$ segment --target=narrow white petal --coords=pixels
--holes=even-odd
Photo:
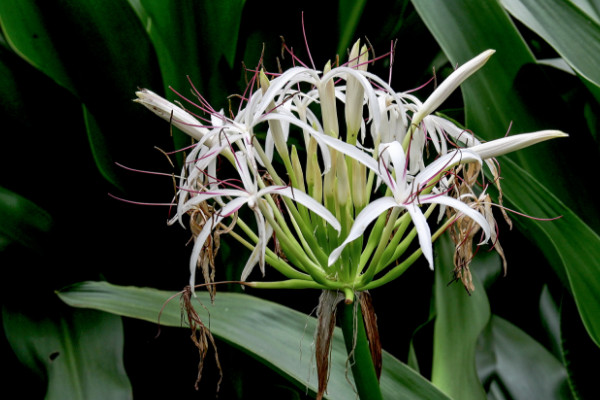
[[[481,163],[482,161],[479,155],[471,151],[471,147],[467,149],[462,149],[456,150],[441,156],[431,163],[422,171],[414,179],[415,190],[420,190],[429,183],[429,181],[443,171],[451,168],[456,165],[472,162],[477,162]]]
[[[442,196],[430,195],[428,196],[419,196],[417,201],[421,203],[436,203],[451,207],[464,214],[480,225],[485,235],[485,239],[481,242],[483,243],[487,242],[491,235],[491,229],[489,224],[483,215],[470,207],[464,202],[448,196]]]
[[[137,97],[134,101],[143,105],[147,108],[166,121],[170,121],[178,128],[190,136],[198,140],[202,139],[209,131],[194,117],[183,109],[151,91],[146,88],[136,92]]]
[[[347,244],[361,236],[371,222],[384,212],[393,207],[399,206],[393,197],[383,197],[371,202],[362,210],[356,218],[348,235],[342,244],[331,252],[328,261],[328,265],[332,265],[336,261]]]
[[[466,79],[482,67],[495,52],[495,50],[487,50],[467,62],[458,68],[439,85],[423,104],[422,106],[413,118],[413,123],[419,123],[422,119],[422,118],[436,110]]]
[[[206,222],[202,230],[196,238],[190,259],[190,281],[189,281],[191,288],[193,294],[194,291],[196,270],[197,268],[197,262],[205,242],[214,228],[226,217],[238,209],[247,201],[247,197],[239,197],[230,202],[219,211],[214,213],[211,219]]]
[[[325,220],[335,229],[340,232],[341,228],[340,224],[333,214],[321,204],[305,193],[297,189],[293,189],[288,186],[269,186],[259,191],[257,195],[259,197],[269,193],[285,196],[305,206]]]
[[[469,147],[469,150],[477,154],[484,159],[495,157],[521,149],[546,140],[562,137],[568,137],[568,134],[557,130],[544,130],[531,133],[519,134],[506,137]]]
[[[220,189],[213,192],[206,192],[197,194],[188,200],[178,208],[177,214],[174,218],[169,221],[169,225],[173,223],[184,215],[190,210],[199,204],[203,202],[212,198],[224,196],[239,197],[243,197],[247,202],[248,197],[246,192],[240,190],[232,189]]]
[[[405,206],[411,217],[413,224],[417,231],[419,244],[424,256],[428,262],[432,270],[434,265],[433,260],[433,254],[431,234],[430,228],[423,213],[418,206],[412,203]]]

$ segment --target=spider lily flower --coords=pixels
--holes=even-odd
[[[392,196],[387,196],[377,199],[366,206],[356,218],[350,231],[343,243],[332,252],[329,258],[330,265],[336,261],[345,246],[362,235],[370,223],[383,213],[392,208],[398,208],[406,210],[409,214],[417,230],[420,247],[431,268],[433,268],[433,256],[431,236],[431,232],[424,215],[419,206],[423,204],[435,203],[451,207],[471,218],[479,224],[485,233],[485,243],[491,235],[489,224],[482,215],[461,201],[445,195],[421,194],[434,178],[439,175],[445,170],[459,163],[472,162],[481,162],[481,157],[469,151],[458,151],[442,156],[431,164],[411,180],[406,171],[406,159],[403,149],[399,142],[386,143],[379,155],[386,165],[381,172],[378,168],[374,170],[382,181],[384,181],[392,193]],[[367,166],[373,169],[373,162],[367,161]],[[392,171],[388,170],[390,166]]]

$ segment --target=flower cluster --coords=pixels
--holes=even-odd
[[[252,251],[240,278],[245,282],[257,264],[264,275],[266,264],[278,270],[287,279],[277,282],[251,282],[257,287],[315,288],[341,290],[351,303],[355,292],[377,287],[398,277],[422,255],[433,269],[432,242],[452,224],[460,261],[459,277],[466,277],[470,246],[474,239],[480,243],[496,241],[495,222],[491,213],[491,201],[481,183],[483,169],[489,170],[495,184],[498,176],[494,157],[541,141],[567,135],[558,131],[545,131],[511,136],[485,143],[451,121],[433,113],[461,83],[485,64],[495,51],[487,50],[456,69],[423,103],[412,94],[394,91],[386,81],[367,71],[369,50],[357,42],[352,49],[347,63],[339,66],[326,65],[322,72],[304,65],[293,67],[277,75],[256,70],[237,113],[214,110],[196,90],[196,101],[184,100],[195,108],[187,110],[147,90],[138,91],[136,100],[195,139],[186,158],[178,187],[176,214],[170,222],[183,222],[183,216],[189,214],[195,241],[190,261],[190,286],[194,288],[196,271],[201,265],[206,280],[212,279],[207,267],[213,265],[220,234],[228,233]],[[433,233],[428,219],[437,207],[448,217]],[[248,207],[249,213],[237,212]],[[418,247],[410,246],[417,239]]]

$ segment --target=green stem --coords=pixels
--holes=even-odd
[[[348,304],[344,303],[340,306],[341,316],[341,325],[346,346],[347,351],[349,355],[356,389],[360,399],[374,399],[372,400],[383,399],[370,352],[369,345],[365,330],[361,309],[358,303]]]

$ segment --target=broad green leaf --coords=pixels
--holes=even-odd
[[[30,1],[11,2],[7,1],[0,3],[0,25],[5,39],[12,49],[30,64],[43,71],[54,79],[57,83],[75,93],[74,85],[71,78],[62,61],[57,55],[56,43],[51,36],[47,34],[44,28],[44,17],[35,3]]]
[[[597,397],[598,390],[597,385],[597,370],[593,366],[594,360],[600,359],[600,348],[594,343],[590,339],[577,312],[576,306],[572,299],[568,296],[563,296],[560,306],[560,321],[561,353],[563,363],[567,368],[569,384],[576,399],[580,400],[591,399]]]
[[[564,366],[544,347],[520,329],[502,318],[494,315],[490,320],[489,325],[484,332],[478,345],[477,361],[482,380],[487,387],[503,387],[501,398],[496,394],[495,399],[530,400],[571,399],[572,397],[567,381],[567,374]]]
[[[12,243],[16,243],[29,249],[38,249],[41,244],[44,235],[50,230],[52,223],[52,219],[47,212],[32,202],[15,193],[4,188],[0,187],[0,227],[0,236],[3,240],[0,243],[0,250],[5,246]]]
[[[83,400],[126,399],[132,398],[131,387],[123,366],[123,331],[121,319],[116,316],[93,310],[69,309],[38,316],[39,310],[28,312],[4,307],[2,313],[4,330],[9,343],[20,361],[43,379],[47,380],[46,400],[79,399]]]
[[[515,17],[535,32],[550,44],[571,66],[581,76],[595,85],[600,86],[600,71],[597,67],[600,63],[600,26],[591,4],[587,3],[586,11],[591,12],[589,15],[570,1],[558,0],[501,0],[503,6]]]
[[[171,100],[182,100],[170,88],[174,89],[182,95],[190,97],[191,83],[210,103],[224,106],[231,78],[230,73],[234,65],[242,13],[245,0],[209,1],[192,1],[188,0],[175,2],[168,0],[127,0],[143,25],[156,51],[165,88],[166,97]],[[183,147],[189,144],[189,138],[180,132],[174,138],[176,148]],[[156,92],[160,92],[158,87],[149,87]]]
[[[50,0],[42,2],[25,0],[0,2],[0,21],[2,30],[12,50],[48,77],[66,89],[84,104],[91,147],[100,171],[113,183],[117,183],[115,167],[110,158],[122,161],[139,147],[139,140],[133,138],[146,128],[133,118],[138,108],[131,100],[137,87],[150,85],[155,79],[152,74],[157,68],[156,59],[148,39],[128,4],[120,0],[111,0],[79,3]],[[77,111],[65,107],[62,117],[66,120],[72,120],[74,113],[81,113],[81,107]],[[37,93],[38,101],[51,102],[53,93]]]
[[[557,270],[563,266],[569,282],[571,291],[574,297],[585,326],[594,341],[600,346],[600,289],[600,237],[575,214],[561,203],[559,199],[543,187],[529,174],[507,159],[503,161],[503,187],[507,193],[511,193],[508,198],[517,208],[529,215],[563,216],[559,219],[554,221],[537,221],[520,219],[516,221],[530,229],[530,236],[533,241],[547,252],[554,251],[554,257],[549,257],[549,261]]]
[[[557,144],[551,143],[520,151],[509,157],[501,157],[504,198],[521,212],[538,218],[564,216],[561,220],[551,222],[520,218],[517,222],[530,231],[529,237],[538,245],[565,284],[572,291],[587,329],[596,343],[600,345],[600,320],[596,317],[600,309],[600,303],[597,293],[600,293],[600,265],[597,261],[600,248],[600,239],[593,229],[598,227],[598,212],[588,182],[597,169],[592,162],[598,157],[595,145],[590,146],[591,138],[578,130],[574,132],[574,137]],[[442,2],[412,2],[420,15],[452,63],[463,62],[487,48],[494,48],[498,51],[485,66],[462,85],[467,120],[466,126],[487,140],[500,136],[508,128],[510,121],[514,121],[513,129],[519,132],[560,127],[547,124],[562,123],[568,131],[568,121],[560,119],[565,105],[555,100],[551,91],[544,91],[533,57],[505,12],[496,1],[482,2],[470,0],[451,0]],[[577,126],[569,119],[572,130]]]
[[[453,278],[454,262],[453,264],[454,245],[448,235],[443,235],[436,244],[438,257],[435,264],[435,313],[432,382],[443,391],[453,398],[460,399],[486,399],[486,394],[478,378],[475,361],[477,339],[490,319],[490,307],[485,290],[481,282],[473,274],[473,282],[476,290],[469,296],[461,282],[457,282],[447,285]],[[477,269],[479,262],[497,264],[498,258],[489,253],[482,262],[481,256],[475,259],[471,266],[473,270]]]
[[[575,5],[588,16],[593,19],[598,23],[600,23],[600,3],[596,0],[570,0]]]
[[[307,386],[312,393],[316,393],[316,385],[311,344],[316,325],[315,319],[281,305],[248,295],[235,293],[219,293],[213,306],[207,293],[198,293],[197,311],[205,324],[209,324],[213,335],[247,352],[258,360],[274,369],[303,389]],[[121,287],[102,282],[84,282],[59,291],[58,295],[63,301],[72,306],[98,309],[115,314],[158,323],[160,314],[160,324],[178,327],[183,327],[178,296],[165,303],[174,293],[145,288]],[[417,373],[387,353],[384,352],[381,385],[384,397],[390,399],[407,398],[447,399],[448,398]],[[341,332],[338,327],[334,335],[330,378],[327,399],[354,399],[355,394],[347,378],[345,346]]]

